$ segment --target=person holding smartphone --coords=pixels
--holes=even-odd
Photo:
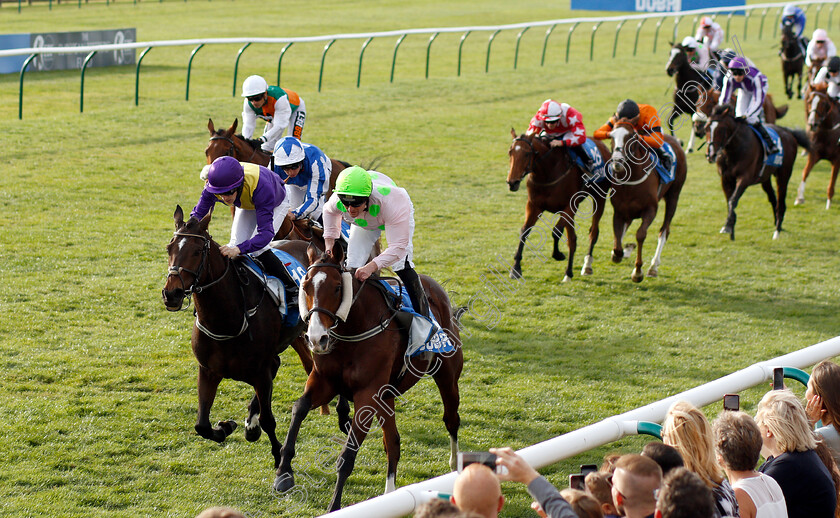
[[[497,474],[498,478],[503,481],[513,481],[525,484],[529,493],[536,501],[532,506],[541,516],[552,518],[579,518],[570,504],[563,498],[558,490],[523,459],[510,448],[491,448],[490,452],[497,456],[496,464],[507,469],[501,473]]]

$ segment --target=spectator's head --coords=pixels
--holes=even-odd
[[[662,475],[661,469],[657,463],[649,458],[634,454],[629,454],[621,457],[616,464],[616,468],[612,480],[612,493],[615,506],[619,513],[629,518],[644,517],[651,515],[655,511],[656,501],[655,492],[660,486]]]
[[[414,518],[451,518],[461,516],[461,512],[459,510],[453,503],[448,500],[440,498],[434,498],[429,501],[417,507],[415,511]]]
[[[840,366],[826,359],[815,366],[809,379],[806,392],[806,399],[810,399],[814,395],[820,396],[822,408],[825,412],[822,417],[823,424],[827,425],[831,424],[840,426]],[[834,64],[838,65],[837,70],[840,71],[840,58],[837,58]],[[829,64],[829,70],[831,70],[832,61]]]
[[[707,518],[715,515],[716,509],[714,498],[712,491],[697,475],[684,468],[675,468],[664,478],[662,486],[659,492],[655,515],[656,518]]]
[[[662,470],[664,477],[671,470],[677,467],[684,467],[684,462],[681,455],[677,449],[662,442],[657,441],[653,441],[646,444],[642,450],[641,455],[648,457],[657,462]]]
[[[499,480],[491,469],[482,464],[475,463],[467,466],[455,481],[452,498],[452,502],[462,511],[475,513],[487,518],[496,518],[504,503]]]
[[[662,438],[665,443],[677,449],[682,456],[685,467],[699,476],[708,487],[715,487],[723,481],[723,475],[716,461],[711,425],[703,413],[688,401],[678,401],[671,406],[667,413],[662,429]]]
[[[616,453],[612,453],[605,456],[601,466],[599,469],[600,472],[610,473],[610,474],[614,472],[616,463],[621,456],[621,455]]]
[[[816,440],[810,428],[804,408],[800,400],[790,390],[774,390],[766,393],[758,405],[755,420],[761,432],[764,447],[773,456],[786,452],[811,450],[816,448]]]
[[[580,518],[603,518],[603,513],[597,500],[583,491],[575,489],[567,488],[560,492],[562,497],[571,505],[576,515]]]
[[[761,433],[753,418],[744,412],[724,411],[715,421],[713,426],[715,439],[715,446],[720,463],[729,471],[753,471],[759,459],[762,445]]]
[[[618,513],[615,507],[612,496],[612,473],[594,472],[586,474],[585,481],[586,493],[590,495],[597,500],[604,515],[617,515]]]
[[[245,518],[245,515],[236,509],[228,507],[214,506],[203,511],[195,518]]]

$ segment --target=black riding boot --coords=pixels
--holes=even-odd
[[[752,125],[753,127],[757,129],[760,134],[765,142],[768,155],[776,154],[779,151],[763,124],[759,121]]]
[[[572,152],[576,153],[578,157],[582,160],[587,171],[591,173],[594,172],[594,163],[590,157],[585,151],[582,146],[576,146],[569,148]]]
[[[266,274],[278,278],[288,288],[295,289],[297,288],[297,284],[289,274],[282,262],[271,250],[268,250],[255,257],[262,264]]]
[[[431,318],[431,314],[428,300],[418,275],[414,269],[407,264],[404,268],[396,272],[398,276],[405,286],[415,311],[420,314]]]
[[[667,153],[664,148],[656,148],[656,153],[660,160],[662,166],[666,171],[669,175],[671,170],[672,164],[672,160],[670,154]]]

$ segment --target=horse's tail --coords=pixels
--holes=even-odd
[[[335,161],[341,164],[346,168],[353,167],[351,166],[353,165],[348,162],[341,160],[337,160]]]
[[[461,322],[461,318],[464,314],[468,312],[469,310],[468,306],[458,306],[453,312],[453,318],[459,325]]]
[[[789,130],[795,139],[797,144],[803,148],[807,151],[811,151],[811,142],[807,134],[804,130],[800,129],[792,129],[794,130]]]
[[[785,116],[788,111],[789,107],[789,105],[785,104],[786,105],[778,106],[773,106],[775,110],[777,120]]]
[[[367,170],[375,170],[384,163],[385,156],[376,156],[368,163],[361,163],[360,166]]]

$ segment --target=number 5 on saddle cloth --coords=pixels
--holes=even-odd
[[[379,282],[391,295],[401,300],[400,312],[405,314],[408,318],[399,320],[403,322],[410,319],[410,323],[405,324],[409,329],[409,341],[405,356],[410,357],[415,356],[425,352],[440,353],[453,352],[455,348],[447,334],[436,321],[416,312],[412,305],[408,293],[397,280],[393,279],[396,284],[392,284],[381,278]]]

